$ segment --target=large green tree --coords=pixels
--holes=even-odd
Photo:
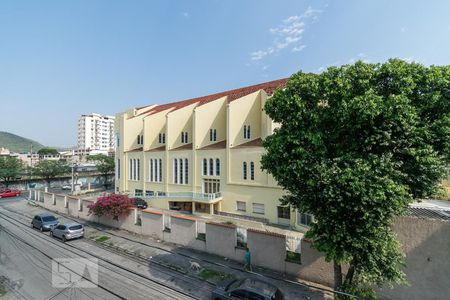
[[[15,157],[5,156],[0,156],[0,180],[4,183],[6,187],[8,187],[10,183],[22,174],[23,170],[24,170],[22,161],[21,161]]]
[[[67,166],[58,161],[48,160],[41,160],[31,169],[31,173],[32,175],[37,177],[42,178],[46,181],[48,186],[50,186],[50,184],[51,180],[61,175],[66,174],[70,172],[70,167]]]
[[[334,262],[336,288],[346,290],[351,288],[404,282],[404,275],[400,268],[403,263],[403,255],[391,229],[394,219],[407,211],[408,204],[414,199],[429,197],[436,192],[445,173],[450,157],[450,67],[424,66],[399,60],[391,60],[383,64],[369,64],[361,62],[339,67],[332,67],[320,74],[308,74],[300,72],[291,77],[285,89],[277,91],[266,103],[265,112],[281,126],[263,142],[267,152],[262,158],[262,167],[274,176],[286,193],[280,201],[302,212],[314,214],[315,220],[306,235],[313,240],[313,246],[326,254],[326,260]],[[343,272],[342,264],[348,265],[348,272]]]
[[[47,147],[46,147],[39,149],[37,153],[37,154],[41,156],[48,155],[58,155],[59,153],[56,149]]]
[[[87,160],[92,161],[96,163],[97,169],[103,175],[105,188],[108,186],[108,175],[109,175],[115,171],[115,164],[114,159],[108,156],[100,154],[96,154],[98,155],[93,155],[87,156]]]

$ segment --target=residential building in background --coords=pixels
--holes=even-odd
[[[115,117],[111,116],[105,116],[95,113],[86,115],[82,115],[78,121],[78,130],[77,143],[78,149],[87,150],[97,150],[104,151],[107,153],[114,150],[115,146],[114,123]]]
[[[282,206],[278,200],[282,195],[282,190],[272,176],[261,170],[260,159],[265,150],[261,143],[278,126],[263,111],[264,104],[277,88],[283,88],[288,79],[283,79],[174,103],[155,105],[132,109],[116,115],[116,132],[117,136],[116,159],[116,191],[128,193],[150,199],[149,204],[157,208],[183,211],[192,213],[228,215],[305,229],[312,220],[311,216],[298,213],[288,207]]]

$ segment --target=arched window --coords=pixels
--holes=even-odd
[[[215,174],[216,176],[220,176],[220,159],[216,158],[216,165]]]
[[[208,162],[206,158],[204,158],[203,161],[203,174],[204,176],[208,175],[208,168],[207,170],[208,166]]]
[[[247,180],[247,163],[245,162],[243,162],[243,179],[246,180]]]
[[[255,179],[255,173],[254,166],[254,162],[251,162],[250,165],[250,174],[251,172],[250,177],[250,179],[253,180]]]
[[[185,175],[184,173],[185,178],[184,183],[187,184],[188,184],[188,173],[189,175],[188,168],[188,160],[186,157],[184,167],[185,167],[184,172],[185,170]]]
[[[159,182],[162,182],[162,159],[159,159]]]
[[[173,181],[175,184],[178,183],[178,175],[177,177],[178,171],[178,159],[175,158],[173,161],[174,163]]]
[[[211,157],[209,160],[209,175],[212,176],[214,175],[214,161]]]

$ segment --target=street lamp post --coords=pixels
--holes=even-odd
[[[71,171],[72,171],[71,173],[72,177],[71,175],[72,180],[71,189],[71,193],[73,196],[74,190],[74,171],[76,167],[77,169],[78,163],[74,163],[73,165],[72,163],[71,169],[72,167]],[[78,178],[77,179],[78,181]]]

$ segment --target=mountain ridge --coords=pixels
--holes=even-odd
[[[45,146],[35,141],[18,135],[3,131],[0,131],[0,147],[6,148],[15,153],[28,153],[30,149],[30,145],[33,144],[33,152],[37,152],[37,151]]]

